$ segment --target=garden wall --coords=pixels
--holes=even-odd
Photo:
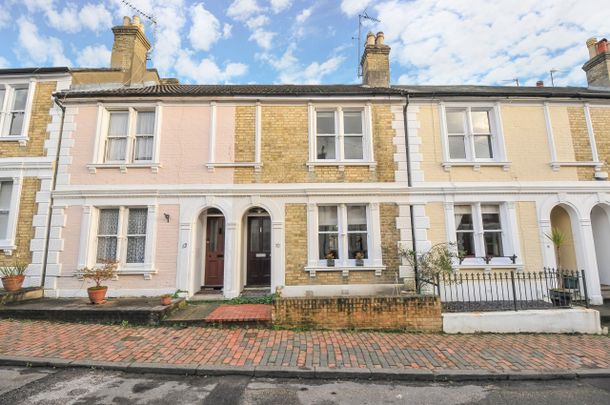
[[[400,329],[414,331],[439,332],[442,330],[441,305],[439,298],[434,296],[421,296],[415,295],[400,297],[369,297],[365,296],[343,297],[315,297],[279,298],[275,300],[273,308],[273,319],[274,325],[286,327],[306,327],[328,329],[380,329],[393,330]]]

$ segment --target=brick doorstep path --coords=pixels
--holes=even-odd
[[[30,321],[0,320],[0,356],[31,357],[114,362],[134,362],[187,365],[310,367],[377,369],[469,370],[486,371],[494,373],[527,371],[546,372],[560,370],[610,369],[610,338],[606,336],[560,335],[460,335],[318,331],[299,332],[286,330],[191,328],[186,329],[134,327]]]

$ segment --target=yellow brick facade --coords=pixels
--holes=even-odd
[[[574,160],[578,162],[590,162],[593,160],[592,155],[591,145],[586,124],[584,110],[582,107],[569,107],[568,109],[569,122],[574,153]],[[579,180],[593,180],[594,169],[589,167],[578,167],[577,170]]]
[[[36,83],[31,115],[29,123],[28,137],[29,139],[26,146],[20,146],[18,141],[4,141],[0,142],[0,158],[11,157],[38,157],[45,156],[44,143],[47,138],[47,125],[51,122],[51,117],[49,113],[53,103],[52,94],[55,91],[57,83],[53,82],[40,82]]]
[[[590,109],[591,122],[595,136],[595,140],[599,158],[604,164],[603,170],[609,170],[610,158],[610,108],[602,107],[595,107]]]
[[[373,104],[372,111],[374,154],[377,165],[376,171],[371,171],[368,166],[347,166],[341,171],[337,165],[315,167],[312,172],[307,168],[308,154],[308,108],[306,104],[300,105],[263,105],[261,109],[261,150],[262,170],[257,174],[252,167],[236,167],[234,177],[235,183],[329,183],[370,182],[393,182],[395,168],[393,138],[395,133],[392,127],[392,115],[389,104]],[[235,162],[254,162],[255,125],[255,106],[237,106],[236,111],[235,138]]]
[[[19,204],[19,210],[17,228],[15,239],[16,248],[9,257],[0,252],[0,266],[11,265],[17,260],[29,263],[31,262],[30,242],[34,234],[33,226],[32,225],[34,216],[37,211],[36,194],[40,187],[40,180],[36,178],[27,177],[22,179],[22,186],[21,196]]]

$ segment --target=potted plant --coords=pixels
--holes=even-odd
[[[427,287],[436,285],[441,277],[452,274],[454,270],[454,263],[462,261],[463,253],[457,251],[455,243],[440,243],[433,245],[427,252],[419,253],[412,249],[399,248],[399,253],[413,269],[417,268],[417,274],[415,278],[415,288],[417,293],[421,293],[425,285]],[[410,282],[405,278],[405,289]]]
[[[334,267],[335,265],[335,256],[334,252],[330,251],[326,254],[327,266],[330,267]]]
[[[82,275],[85,280],[92,280],[96,285],[87,289],[89,298],[92,304],[103,304],[107,301],[105,299],[108,287],[101,285],[103,281],[109,280],[115,277],[117,270],[117,261],[107,261],[100,267],[88,268],[86,267],[82,269]]]
[[[161,295],[161,304],[165,306],[173,304],[172,303],[172,295],[170,294],[165,294]]]
[[[574,278],[572,275],[562,274],[561,259],[561,247],[567,243],[568,238],[566,234],[558,228],[553,227],[550,234],[545,234],[545,237],[553,243],[555,249],[557,265],[557,278],[558,288],[549,288],[549,298],[553,305],[559,307],[571,307],[572,291],[565,286],[575,284],[569,278]],[[568,276],[568,280],[563,277]]]
[[[0,273],[2,276],[2,283],[6,292],[12,292],[20,290],[24,281],[25,277],[25,272],[28,266],[26,262],[15,261],[13,266],[8,266],[0,267]]]
[[[364,256],[363,252],[359,251],[355,253],[355,262],[356,266],[364,266]]]

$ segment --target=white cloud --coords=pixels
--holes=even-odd
[[[7,4],[3,6],[1,11],[0,12],[0,30],[8,26],[11,20],[11,11],[10,6],[11,5]]]
[[[255,14],[259,13],[263,10],[258,4],[256,0],[234,0],[229,7],[227,11],[228,16],[237,20],[243,21]]]
[[[79,10],[76,3],[69,3],[62,9],[56,8],[55,0],[25,0],[24,2],[29,11],[34,12],[42,12],[45,16],[49,25],[53,28],[57,30],[69,33],[75,33],[85,29],[89,29],[93,31],[97,31],[108,28],[112,22],[111,14],[103,4],[97,4],[87,3]]]
[[[214,43],[215,43],[222,37],[221,26],[219,21],[212,13],[205,9],[203,4],[199,3],[191,8],[192,22],[189,34],[189,38],[193,48],[199,50],[208,51]]]
[[[607,32],[607,18],[590,11],[608,8],[605,0],[564,0],[560,2],[549,0],[520,0],[518,8],[512,2],[477,0],[441,0],[433,2],[422,0],[407,1],[401,0],[390,0],[375,4],[374,9],[381,22],[374,27],[384,30],[386,41],[392,46],[391,59],[408,71],[397,80],[402,83],[421,84],[507,84],[512,78],[519,78],[520,84],[533,85],[538,80],[549,81],[549,70],[554,67],[562,71],[556,75],[556,85],[583,85],[586,78],[580,67],[587,60],[586,39],[593,35]]]
[[[232,25],[227,23],[226,22],[223,26],[223,31],[222,36],[225,38],[230,38],[232,34]]]
[[[87,28],[94,31],[99,31],[108,30],[112,25],[112,16],[103,4],[87,4],[79,11],[79,18],[84,28]]]
[[[24,62],[39,65],[46,65],[50,64],[54,66],[59,66],[72,65],[67,57],[65,57],[62,42],[57,38],[49,36],[46,37],[39,34],[36,25],[26,18],[22,16],[18,21],[19,33],[15,51]]]
[[[270,49],[272,45],[273,39],[276,33],[264,30],[263,28],[254,30],[248,40],[255,41],[262,49]]]
[[[264,49],[268,49],[271,47],[273,39],[277,34],[264,28],[271,20],[263,13],[266,10],[258,4],[256,0],[234,0],[227,11],[227,15],[232,18],[245,24],[245,25],[250,31],[249,41],[253,41],[257,43],[258,46]]]
[[[313,62],[306,66],[299,62],[298,58],[294,54],[296,47],[293,43],[288,48],[282,56],[278,58],[272,55],[265,53],[257,55],[257,58],[270,64],[273,68],[279,72],[279,83],[293,83],[314,84],[321,83],[324,77],[338,70],[346,58],[342,55],[338,55],[332,56],[322,62]]]
[[[342,0],[341,5],[341,9],[346,15],[351,16],[356,15],[366,9],[366,8],[371,2],[371,0]]]
[[[0,56],[0,68],[5,68],[9,66],[8,60],[5,58]]]
[[[111,55],[111,51],[104,45],[90,45],[92,46],[87,46],[83,49],[78,51],[77,62],[78,67],[106,67],[110,66]]]
[[[270,0],[271,9],[274,14],[277,14],[289,8],[292,4],[292,0]]]
[[[180,51],[175,67],[177,73],[187,79],[199,84],[208,84],[228,82],[234,78],[242,76],[247,73],[248,68],[247,65],[240,63],[229,63],[223,68],[219,67],[212,58],[203,58],[198,62],[192,59],[192,55],[185,51]]]
[[[302,24],[310,17],[312,13],[313,7],[309,7],[302,10],[296,17],[296,21],[298,24]]]
[[[258,16],[250,18],[245,21],[246,26],[250,29],[253,30],[260,28],[269,23],[269,19],[267,16],[263,15],[258,15]]]

